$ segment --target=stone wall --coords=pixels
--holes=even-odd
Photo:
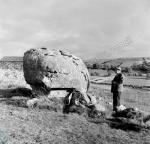
[[[19,61],[19,62],[14,61],[13,63],[13,61],[11,62],[0,61],[0,69],[6,69],[17,70],[22,71],[23,69],[23,62]]]

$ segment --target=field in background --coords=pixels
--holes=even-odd
[[[133,85],[144,86],[150,86],[150,80],[146,79],[145,77],[135,76],[127,76],[124,80],[124,84],[127,85],[132,85],[135,86]],[[107,80],[107,81],[102,82],[105,83],[107,84],[107,83],[111,84],[111,80]]]
[[[91,73],[96,72],[98,72],[100,75],[101,76],[107,75],[107,70],[97,69],[88,69],[88,70],[91,76]]]

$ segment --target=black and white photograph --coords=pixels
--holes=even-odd
[[[0,0],[0,144],[150,144],[150,0]]]

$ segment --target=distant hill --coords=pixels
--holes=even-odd
[[[138,65],[143,63],[144,59],[149,62],[150,61],[150,57],[143,57],[145,58],[141,57],[136,57],[134,58],[121,58],[113,59],[97,60],[97,62],[95,63],[101,64],[105,64],[111,66],[111,65],[116,66],[120,64],[121,64],[122,67],[129,67],[133,66],[134,62],[135,63]],[[90,63],[90,59],[89,61],[85,61],[86,64],[89,64]]]
[[[1,59],[0,60],[2,62],[22,62],[23,61],[23,57],[15,56],[5,56]]]

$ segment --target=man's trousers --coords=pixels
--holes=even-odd
[[[113,94],[113,111],[117,111],[117,107],[121,106],[120,105],[120,102],[121,92],[117,91],[114,91]]]

